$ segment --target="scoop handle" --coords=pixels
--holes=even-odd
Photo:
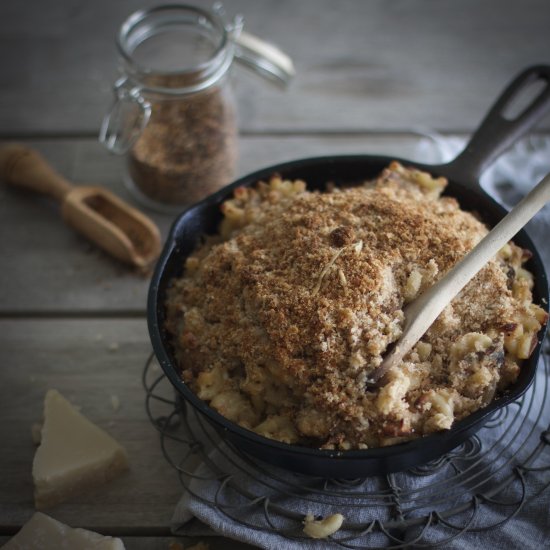
[[[0,179],[9,185],[34,191],[52,197],[61,202],[72,189],[72,185],[64,178],[54,170],[41,154],[26,146],[18,144],[10,144],[0,148]]]

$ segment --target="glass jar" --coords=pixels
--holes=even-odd
[[[126,166],[124,180],[131,192],[146,206],[167,211],[178,210],[203,198],[230,182],[234,176],[237,158],[237,130],[236,109],[229,78],[229,70],[235,59],[276,81],[286,84],[293,74],[292,61],[278,49],[242,31],[243,20],[239,15],[228,25],[225,20],[220,4],[211,11],[188,5],[168,5],[140,11],[131,15],[121,26],[117,40],[122,75],[114,86],[115,102],[103,122],[99,140],[112,152],[125,155]]]

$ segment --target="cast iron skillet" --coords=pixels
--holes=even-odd
[[[173,357],[170,338],[164,329],[165,315],[164,305],[167,287],[173,277],[181,275],[185,259],[194,249],[202,235],[216,232],[221,216],[219,206],[238,186],[249,186],[278,172],[283,178],[306,180],[309,189],[323,189],[328,180],[339,185],[359,183],[374,177],[394,159],[380,156],[357,155],[353,156],[331,156],[303,159],[272,166],[243,177],[185,211],[175,221],[151,282],[148,298],[148,323],[153,348],[163,370],[182,398],[186,400],[234,446],[265,461],[294,471],[329,477],[348,478],[394,472],[425,463],[453,449],[482,427],[493,412],[521,396],[533,382],[545,329],[540,330],[538,345],[523,366],[518,380],[510,390],[483,409],[454,424],[450,430],[389,447],[341,452],[315,449],[282,443],[262,437],[227,420],[195,395],[182,380]],[[463,152],[449,164],[434,166],[397,159],[404,164],[426,170],[435,175],[448,177],[449,183],[446,194],[456,197],[464,209],[479,212],[486,223],[493,225],[505,215],[506,211],[483,191],[477,182],[478,177],[493,160],[538,121],[550,103],[550,66],[534,66],[521,73],[506,89],[486,117]],[[541,259],[526,232],[522,231],[514,239],[517,244],[532,251],[534,255],[526,266],[535,276],[534,301],[548,309],[548,283]],[[513,121],[504,117],[504,109],[522,92],[536,80],[544,81],[544,88]]]

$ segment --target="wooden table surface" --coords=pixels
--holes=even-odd
[[[468,136],[506,83],[525,66],[550,61],[550,4],[545,0],[437,0],[341,0],[274,1],[226,0],[228,14],[244,13],[246,29],[280,45],[295,61],[298,74],[288,90],[282,91],[238,67],[233,73],[240,118],[240,175],[269,164],[300,157],[336,153],[379,153],[419,158],[430,153],[430,141],[418,134],[429,129],[447,135]],[[169,548],[171,515],[181,491],[175,474],[162,457],[157,434],[146,417],[140,374],[150,350],[144,306],[149,281],[107,257],[61,224],[58,208],[47,200],[0,186],[0,543],[8,539],[33,513],[31,466],[35,450],[30,435],[31,425],[41,419],[44,393],[54,386],[79,406],[88,417],[114,435],[129,451],[132,471],[112,483],[50,510],[52,516],[69,524],[123,537],[128,549]],[[128,13],[154,2],[130,0],[32,0],[4,0],[0,5],[0,138],[4,141],[18,140],[39,149],[63,175],[74,182],[103,184],[130,202],[134,202],[120,181],[121,159],[107,153],[97,142],[98,127],[111,101],[111,86],[116,76],[115,31]],[[165,238],[174,216],[151,213]],[[245,545],[216,538],[211,548],[241,548]],[[537,132],[550,132],[550,116],[539,123]],[[111,394],[120,397],[120,410],[112,409]],[[207,8],[211,1],[197,2]]]

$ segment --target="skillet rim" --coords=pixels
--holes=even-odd
[[[300,158],[262,168],[241,177],[181,212],[174,221],[152,277],[148,294],[147,316],[150,337],[156,357],[162,369],[179,394],[219,430],[232,433],[247,440],[254,446],[258,445],[294,455],[319,459],[335,459],[340,467],[344,462],[362,460],[371,461],[423,452],[432,442],[441,447],[450,445],[455,438],[457,447],[467,436],[480,429],[493,413],[521,397],[530,388],[536,376],[540,353],[548,325],[543,326],[538,334],[538,342],[530,357],[523,363],[520,375],[527,369],[529,374],[522,377],[522,383],[517,384],[487,405],[457,422],[448,430],[427,435],[392,446],[346,451],[320,449],[284,443],[262,436],[227,419],[194,394],[179,376],[179,369],[170,356],[168,336],[159,323],[164,300],[160,300],[160,294],[168,285],[166,268],[174,262],[181,262],[180,275],[183,268],[183,261],[188,254],[182,254],[178,244],[187,223],[193,223],[193,215],[203,210],[215,207],[231,196],[232,191],[239,186],[250,186],[276,173],[289,178],[288,172],[324,165],[335,167],[344,163],[365,163],[365,172],[370,171],[376,174],[391,162],[396,161],[405,165],[428,171],[435,176],[445,176],[445,165],[431,165],[392,156],[359,154],[355,155],[331,155]],[[525,242],[534,256],[528,262],[536,266],[535,279],[535,289],[541,306],[547,313],[549,308],[549,290],[545,269],[537,249],[526,231],[522,229],[514,238]],[[478,183],[458,181],[449,177],[449,187],[459,187],[463,193],[479,195],[491,208],[501,219],[508,211],[492,197]],[[195,233],[195,246],[203,233]],[[432,458],[409,465],[409,468],[428,461]],[[449,194],[461,202],[454,192]],[[373,176],[366,175],[362,181]],[[383,167],[373,169],[377,164]],[[239,448],[239,443],[231,442]],[[325,179],[330,182],[330,175]]]

